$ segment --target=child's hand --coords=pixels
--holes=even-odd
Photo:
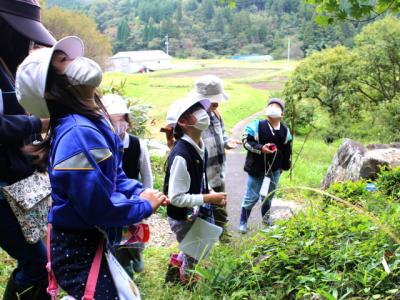
[[[270,148],[273,144],[268,143],[264,145],[261,150],[262,153],[269,154],[273,153],[277,150],[272,151]]]
[[[149,189],[145,189],[140,195],[140,197],[146,199],[151,205],[153,209],[153,211],[156,211],[160,205],[167,206],[170,202],[169,198],[161,192],[156,190]]]
[[[210,194],[205,194],[203,195],[203,199],[204,203],[208,203],[220,206],[225,206],[227,202],[227,194],[225,193],[212,193]]]

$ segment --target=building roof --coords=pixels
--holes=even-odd
[[[164,52],[165,51],[159,50],[150,50],[148,51],[124,51],[116,53],[112,58],[112,59],[123,58],[130,58],[131,61],[141,61],[160,60],[171,59],[173,58]]]

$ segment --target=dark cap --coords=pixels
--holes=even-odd
[[[285,109],[285,102],[282,100],[278,98],[271,98],[268,102],[267,106],[274,103],[278,104],[281,108],[283,112]]]
[[[42,45],[48,46],[52,46],[56,41],[52,35],[48,31],[41,22],[40,13],[40,6],[36,0],[0,0],[0,17],[4,19],[12,28],[22,35]]]

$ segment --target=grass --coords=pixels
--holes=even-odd
[[[305,142],[303,147],[304,139],[304,137],[295,137],[293,145],[293,163],[297,160],[292,171],[292,179],[290,179],[290,172],[284,172],[279,184],[282,186],[298,186],[319,187],[324,176],[342,140],[338,140],[331,144],[327,144],[318,138],[311,138]],[[302,152],[299,151],[303,146]]]
[[[169,70],[155,73],[137,74],[126,74],[113,72],[109,72],[104,75],[103,86],[105,86],[126,80],[125,91],[128,97],[132,97],[152,106],[150,113],[151,119],[149,131],[151,137],[162,139],[163,135],[159,132],[159,128],[165,125],[165,121],[166,113],[170,105],[176,100],[184,97],[194,86],[194,81],[199,71],[212,74],[221,68],[233,68],[238,70],[237,77],[224,79],[224,86],[231,99],[221,105],[221,112],[224,116],[226,127],[229,131],[238,121],[264,108],[268,95],[268,91],[256,89],[252,88],[249,84],[256,82],[271,80],[277,76],[288,75],[294,64],[290,64],[289,69],[286,61],[279,61],[255,63],[244,62],[228,60],[178,60],[174,63],[178,66],[176,70]],[[253,69],[259,69],[260,71],[254,72],[247,76],[240,76],[240,72],[245,72]]]
[[[0,248],[0,295],[3,295],[9,276],[16,265],[15,261],[12,259]]]

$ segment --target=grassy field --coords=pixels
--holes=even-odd
[[[163,138],[158,129],[164,125],[167,109],[173,101],[184,97],[189,91],[193,89],[195,78],[201,75],[210,74],[215,74],[223,78],[225,90],[230,95],[231,99],[220,106],[228,130],[240,120],[264,108],[268,95],[271,91],[269,85],[275,89],[282,86],[296,63],[288,65],[286,61],[281,61],[254,63],[225,60],[204,60],[200,61],[186,60],[177,60],[174,64],[174,70],[170,70],[152,73],[127,75],[113,72],[106,73],[103,82],[103,87],[126,80],[125,89],[127,95],[152,106],[150,113],[152,121],[149,129],[150,137]]]

